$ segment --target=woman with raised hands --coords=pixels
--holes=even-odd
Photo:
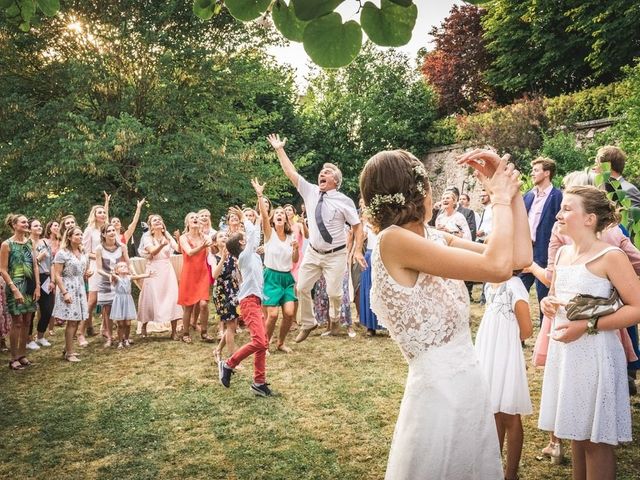
[[[124,232],[122,230],[122,225],[121,220],[117,217],[111,217],[110,223],[115,227],[119,243],[120,243],[126,246],[132,237],[134,233],[140,218],[141,209],[145,202],[145,198],[137,201],[136,208],[132,221]]]
[[[270,342],[275,328],[280,308],[282,311],[283,319],[280,327],[276,349],[285,353],[291,353],[291,349],[285,345],[286,337],[295,318],[297,298],[295,292],[295,280],[291,272],[294,264],[298,259],[299,253],[299,245],[294,235],[283,207],[277,207],[271,211],[271,215],[267,212],[266,205],[262,200],[265,184],[261,185],[257,179],[253,179],[251,183],[258,197],[258,204],[261,210],[262,226],[264,241],[264,298],[263,305],[267,308],[266,327],[267,338]]]
[[[143,237],[140,249],[147,259],[146,273],[152,275],[144,280],[139,297],[138,310],[138,320],[142,325],[142,336],[147,336],[147,323],[151,322],[158,323],[171,323],[171,338],[178,341],[177,324],[183,315],[183,309],[178,303],[178,282],[170,261],[171,252],[178,249],[178,245],[168,232],[161,215],[153,214],[148,217],[149,233]]]
[[[101,278],[97,271],[96,262],[96,256],[95,252],[101,242],[101,229],[105,224],[109,223],[108,216],[108,206],[110,195],[105,194],[105,205],[94,205],[91,209],[87,221],[87,226],[83,233],[83,248],[91,262],[89,270],[93,272],[92,276],[88,279],[88,304],[89,314],[86,320],[81,323],[78,329],[78,343],[80,347],[87,347],[88,343],[84,335],[93,336],[93,312],[97,304],[98,291]],[[101,328],[102,335],[106,336],[104,329],[104,324]]]
[[[382,151],[368,160],[360,176],[360,187],[371,225],[379,236],[371,256],[372,270],[371,306],[378,319],[398,344],[409,365],[409,372],[388,461],[386,478],[396,480],[422,478],[504,480],[500,450],[488,389],[473,347],[469,323],[469,298],[463,281],[501,282],[511,277],[513,270],[529,265],[533,256],[525,207],[519,191],[519,173],[514,166],[490,151],[474,150],[461,157],[458,162],[478,170],[478,176],[494,200],[494,228],[502,233],[486,244],[479,244],[426,226],[432,211],[432,196],[427,171],[419,160],[405,150]]]
[[[26,357],[26,348],[29,326],[36,309],[40,293],[39,274],[35,251],[33,243],[29,236],[29,222],[26,216],[19,214],[9,214],[5,220],[5,224],[14,234],[0,245],[0,274],[3,278],[7,286],[7,308],[11,318],[11,329],[9,334],[11,359],[8,367],[13,370],[21,370],[32,364]]]

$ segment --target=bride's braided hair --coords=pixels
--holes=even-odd
[[[430,186],[424,166],[415,156],[404,150],[381,151],[368,160],[360,175],[360,186],[362,197],[366,206],[366,212],[374,229],[380,231],[392,225],[401,225],[414,221],[424,221],[426,213],[424,203],[425,196],[430,193]]]

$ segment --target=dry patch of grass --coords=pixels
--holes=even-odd
[[[73,366],[60,358],[62,337],[59,331],[53,349],[38,351],[31,356],[38,365],[24,372],[10,372],[6,367],[0,371],[0,435],[3,440],[0,450],[0,478],[67,479],[206,479],[381,479],[384,475],[387,457],[406,376],[406,365],[394,343],[385,337],[329,338],[312,337],[301,345],[292,345],[297,352],[289,355],[275,353],[267,358],[268,380],[278,395],[272,398],[256,398],[248,391],[253,367],[250,361],[233,378],[229,391],[219,385],[212,359],[212,346],[196,341],[191,346],[163,339],[161,334],[147,339],[139,339],[130,351],[104,350],[96,339],[82,355],[83,362]],[[521,479],[564,479],[570,477],[570,465],[553,466],[537,457],[547,441],[547,434],[536,429],[537,413],[525,419],[525,441],[521,472]],[[620,479],[637,479],[640,468],[640,447],[635,443],[618,449]],[[542,371],[530,367],[528,373],[535,409],[539,405]],[[640,438],[640,397],[633,398],[634,438]],[[476,327],[483,309],[473,305],[473,323]],[[526,354],[530,356],[533,340],[529,340]],[[240,335],[239,342],[247,341],[247,334]]]

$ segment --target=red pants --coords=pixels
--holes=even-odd
[[[268,348],[268,343],[262,311],[261,301],[256,295],[250,295],[240,301],[240,309],[243,320],[251,335],[251,342],[247,343],[235,352],[226,362],[229,367],[234,368],[242,362],[242,360],[254,353],[254,383],[259,384],[265,383],[266,373],[266,352]]]

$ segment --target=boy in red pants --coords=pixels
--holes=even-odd
[[[251,386],[251,390],[255,395],[267,397],[273,395],[266,382],[266,355],[268,344],[262,310],[263,282],[263,268],[262,261],[256,252],[260,239],[260,229],[244,218],[242,211],[238,208],[233,208],[229,211],[235,214],[244,224],[245,232],[236,233],[228,238],[226,245],[229,254],[237,258],[242,280],[238,295],[239,304],[244,322],[251,334],[251,341],[240,348],[227,361],[219,360],[218,365],[220,382],[224,387],[229,388],[232,374],[237,366],[248,356],[254,354],[254,380]]]

